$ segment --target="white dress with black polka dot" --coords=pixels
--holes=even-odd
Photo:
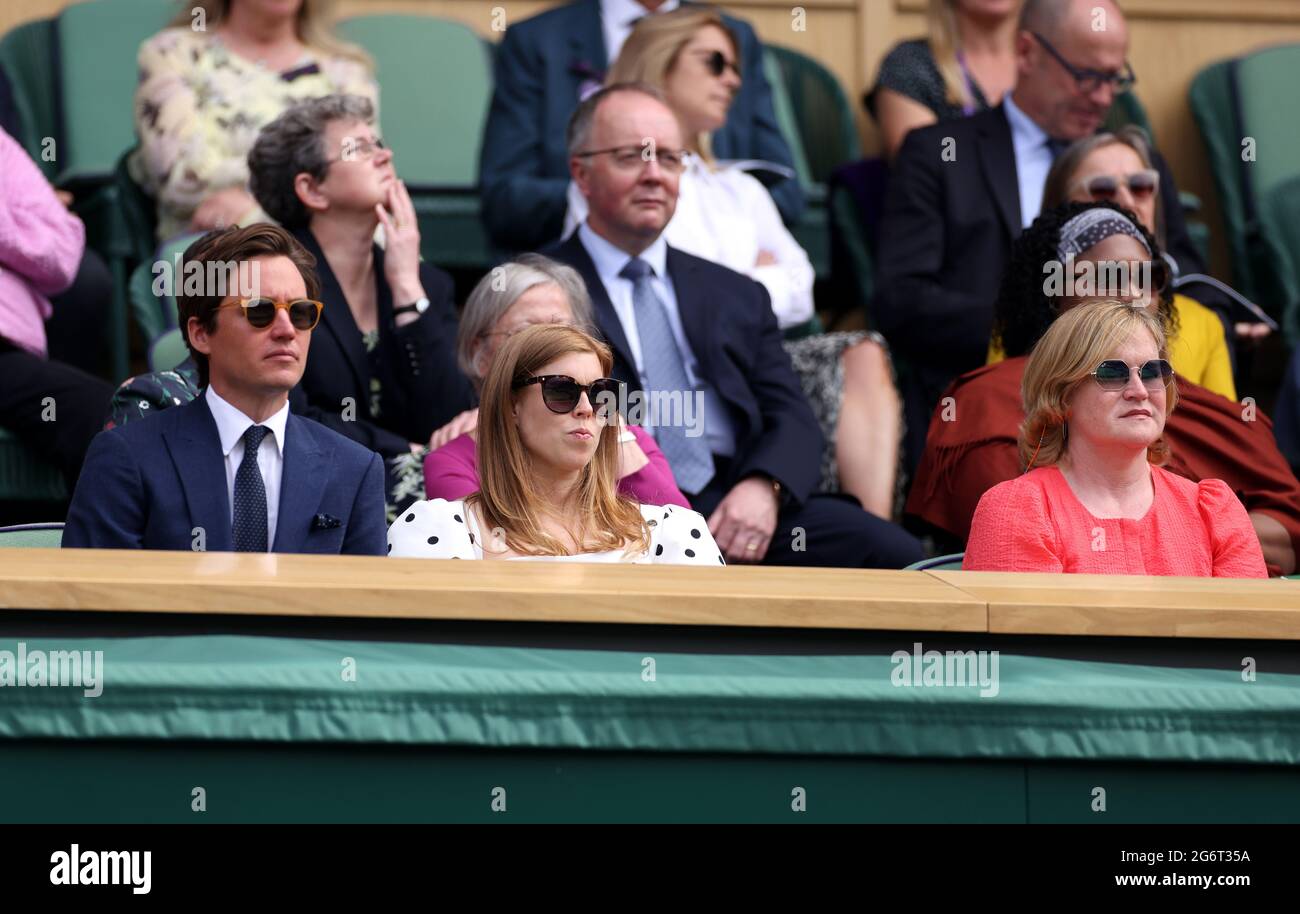
[[[463,500],[450,501],[441,498],[416,502],[397,518],[388,531],[388,554],[393,557],[447,559],[483,559],[483,535],[473,514],[467,510]],[[510,559],[523,561],[616,562],[721,565],[725,562],[703,516],[695,511],[676,506],[641,505],[640,509],[650,528],[651,538],[648,551],[628,556],[621,550],[565,556],[517,556]]]

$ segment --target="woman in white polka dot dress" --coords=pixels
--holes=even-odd
[[[620,384],[607,377],[613,364],[609,348],[577,328],[561,325],[539,325],[512,336],[498,353],[483,385],[478,425],[479,491],[461,500],[434,499],[414,504],[389,527],[389,556],[417,558],[656,563],[719,565],[726,564],[702,514],[677,506],[640,505],[617,492],[620,429],[613,416],[619,402]]]

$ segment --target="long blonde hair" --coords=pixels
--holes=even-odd
[[[1148,331],[1157,344],[1159,358],[1168,359],[1167,341],[1161,319],[1146,308],[1115,300],[1099,300],[1071,308],[1055,320],[1032,350],[1022,378],[1022,396],[1025,414],[1019,436],[1019,451],[1022,467],[1055,465],[1066,454],[1068,446],[1066,427],[1069,398],[1080,385],[1090,380],[1090,373],[1120,345],[1141,329]],[[1163,434],[1148,447],[1147,460],[1157,466],[1167,462],[1170,451]],[[1165,417],[1167,421],[1178,401],[1176,379],[1171,379],[1167,388]]]
[[[375,69],[373,60],[365,50],[358,46],[339,39],[330,27],[333,21],[332,10],[336,0],[303,0],[297,16],[296,30],[299,40],[309,48],[323,55],[349,59],[364,65],[373,73]],[[193,20],[193,11],[200,8],[204,11],[207,27],[214,27],[221,22],[229,10],[232,0],[186,0],[182,9],[170,23],[171,27],[191,27]]]
[[[927,12],[928,39],[931,53],[944,82],[947,102],[964,108],[975,103],[958,62],[958,55],[960,38],[953,6],[956,0],[930,0]]]
[[[509,338],[496,355],[482,387],[477,432],[477,466],[481,489],[465,500],[477,508],[486,528],[504,530],[506,547],[524,555],[570,555],[566,546],[545,531],[540,522],[544,496],[536,487],[533,460],[522,443],[513,414],[517,395],[514,384],[533,376],[538,369],[563,356],[575,353],[596,354],[605,377],[613,370],[611,349],[586,333],[572,326],[552,324],[533,326]],[[579,477],[577,503],[580,525],[575,537],[582,552],[608,551],[623,548],[628,555],[648,549],[650,531],[636,503],[617,492],[620,453],[618,424],[612,422],[601,430],[595,453]]]
[[[717,12],[706,8],[683,7],[670,12],[645,16],[638,20],[604,81],[607,86],[619,83],[641,83],[650,85],[662,91],[669,73],[680,57],[682,51],[701,29],[710,26],[720,29],[727,37],[731,45],[737,69],[741,69],[740,50],[736,36]],[[710,137],[707,133],[688,138],[706,162],[713,162]]]

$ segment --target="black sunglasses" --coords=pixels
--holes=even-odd
[[[726,57],[722,52],[717,50],[710,52],[702,52],[705,65],[711,75],[719,78],[725,70],[730,69],[739,79],[742,75],[737,65]]]
[[[598,379],[587,385],[582,385],[570,376],[560,375],[543,375],[516,381],[513,385],[513,390],[534,384],[541,384],[543,401],[551,411],[561,414],[572,412],[577,406],[584,391],[594,411],[603,418],[608,418],[619,403],[622,382],[607,378]]]
[[[1123,72],[1106,72],[1093,69],[1076,67],[1068,61],[1043,36],[1036,32],[1029,32],[1075,80],[1079,90],[1087,95],[1103,84],[1109,84],[1117,95],[1126,92],[1137,82],[1130,64],[1126,60]]]
[[[1107,359],[1101,363],[1091,374],[1101,388],[1111,391],[1120,390],[1127,386],[1133,369],[1121,359]],[[1137,368],[1141,381],[1150,389],[1166,386],[1172,378],[1174,373],[1171,364],[1166,359],[1151,359]]]
[[[249,323],[256,329],[266,329],[272,324],[279,309],[287,310],[292,325],[296,330],[310,331],[317,325],[324,303],[312,300],[303,299],[286,302],[260,297],[245,299],[222,306],[224,308],[240,307]]]

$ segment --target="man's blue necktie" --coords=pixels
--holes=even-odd
[[[243,458],[235,475],[233,491],[233,517],[232,528],[234,547],[236,552],[266,552],[268,548],[268,532],[266,491],[259,464],[258,453],[261,442],[270,430],[263,426],[255,425],[248,428],[243,437],[245,448]]]
[[[665,306],[653,289],[651,266],[640,258],[632,258],[619,274],[632,281],[634,314],[640,343],[642,368],[645,377],[648,397],[660,396],[658,415],[662,424],[654,429],[655,438],[668,460],[678,485],[685,493],[698,494],[713,477],[715,468],[706,438],[702,435],[691,437],[686,436],[685,400],[696,395],[688,379],[683,356],[674,337]],[[673,416],[667,406],[676,402],[682,403],[682,410]],[[670,395],[680,391],[680,399]]]

